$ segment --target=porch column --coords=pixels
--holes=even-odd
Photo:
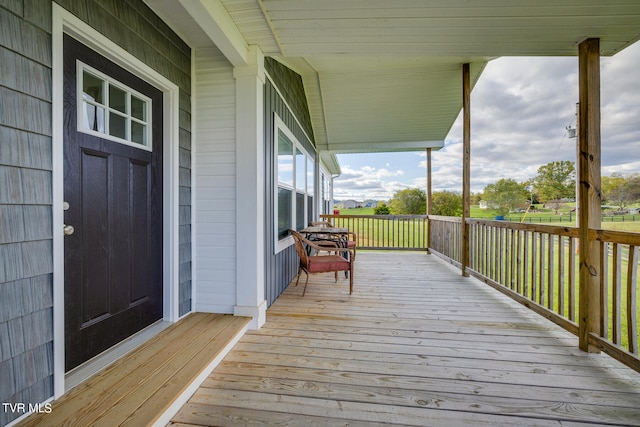
[[[233,74],[236,81],[236,263],[236,304],[234,308],[234,315],[253,317],[251,327],[257,329],[265,323],[266,319],[264,248],[265,244],[264,214],[264,128],[263,105],[265,77],[263,53],[255,46],[250,46],[247,65],[234,68]]]
[[[579,346],[583,351],[598,352],[597,348],[589,345],[588,338],[590,332],[601,335],[600,256],[600,248],[598,242],[589,240],[589,230],[601,227],[601,188],[600,81],[600,63],[599,38],[584,40],[579,46],[579,84],[578,145],[577,170],[578,194],[579,259],[580,263],[579,276]]]
[[[426,214],[428,217],[426,223],[426,240],[427,252],[430,253],[429,249],[431,245],[431,228],[430,230],[431,221],[429,217],[432,213],[432,177],[431,158],[432,148],[426,148],[426,181],[427,185],[426,192],[427,200]]]
[[[461,268],[463,277],[469,275],[466,270],[469,266],[470,254],[469,255],[470,245],[470,231],[466,219],[470,217],[470,63],[465,63],[462,68],[463,74],[463,152],[463,187],[462,194],[463,202],[462,225],[461,252]]]

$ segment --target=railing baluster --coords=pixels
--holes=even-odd
[[[570,321],[575,321],[576,317],[575,314],[576,310],[576,284],[577,286],[576,277],[576,239],[570,236],[569,241],[568,259],[569,293],[569,299],[568,306],[569,310],[568,317]]]
[[[608,260],[609,246],[607,242],[600,242],[600,301],[601,305],[600,309],[601,313],[600,320],[600,327],[602,332],[601,336],[609,340],[609,299]]]
[[[622,337],[622,274],[622,252],[619,244],[615,243],[613,244],[612,291],[612,340],[615,344],[620,345]]]
[[[638,335],[637,312],[637,280],[638,254],[637,247],[633,245],[629,245],[629,250],[628,259],[627,286],[627,311],[628,343],[629,352],[638,355]]]
[[[550,310],[554,310],[554,297],[555,257],[554,234],[548,234],[548,258],[547,263],[548,267],[547,282],[547,306]]]
[[[564,248],[565,236],[558,236],[558,271],[557,275],[558,285],[558,308],[557,313],[564,316],[566,312],[565,307],[565,294],[566,290],[565,285],[565,255]]]
[[[530,255],[529,246],[529,237],[531,233],[525,230],[523,240],[523,284],[522,295],[527,296],[529,291],[529,280],[528,282],[529,274],[529,253]]]

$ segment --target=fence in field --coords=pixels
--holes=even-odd
[[[330,222],[337,227],[344,227],[356,233],[358,249],[386,250],[427,250],[426,215],[321,215],[322,219]]]

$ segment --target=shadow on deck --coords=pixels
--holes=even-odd
[[[354,292],[350,297],[347,279],[334,284],[332,274],[311,276],[306,296],[302,298],[302,287],[290,286],[268,311],[266,325],[260,330],[247,333],[172,420],[172,425],[237,425],[260,424],[297,425],[366,425],[386,423],[396,425],[483,425],[490,426],[582,424],[640,425],[640,375],[603,354],[589,354],[578,350],[576,337],[473,278],[464,278],[447,263],[425,253],[359,253],[356,265]]]

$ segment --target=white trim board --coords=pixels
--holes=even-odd
[[[54,398],[60,397],[65,392],[64,317],[64,271],[63,194],[63,34],[69,34],[98,53],[145,80],[163,92],[163,263],[163,321],[174,322],[179,318],[179,208],[179,189],[178,185],[179,169],[179,87],[173,83],[54,2],[52,2],[52,129],[53,229],[58,231],[53,233],[53,289],[54,327],[53,336],[54,358]]]

